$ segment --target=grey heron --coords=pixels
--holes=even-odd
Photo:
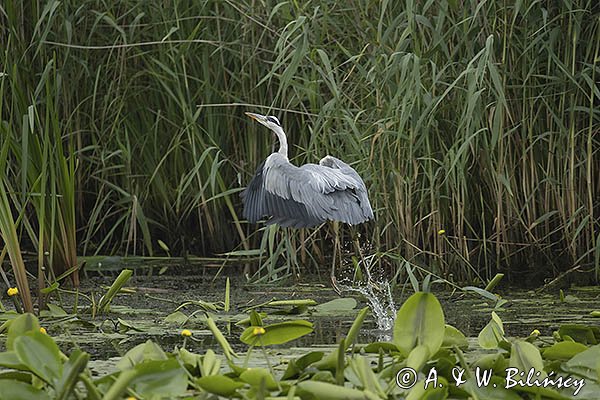
[[[355,170],[343,161],[328,155],[321,159],[319,164],[306,164],[298,167],[290,163],[288,156],[288,147],[286,135],[277,117],[246,112],[245,114],[268,128],[278,137],[279,149],[268,157],[258,168],[254,177],[241,195],[244,205],[243,215],[250,223],[254,223],[268,216],[267,224],[277,224],[283,227],[313,227],[329,220],[356,225],[374,218],[364,181]]]

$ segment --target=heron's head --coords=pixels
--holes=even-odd
[[[246,112],[245,114],[251,118],[257,121],[268,128],[273,131],[278,131],[276,130],[281,129],[281,125],[277,117],[273,116],[266,116],[254,113]]]

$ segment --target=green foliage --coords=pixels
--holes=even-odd
[[[418,348],[421,353],[424,349],[420,346],[425,346],[428,352],[425,358],[428,358],[436,353],[443,343],[445,329],[443,312],[440,303],[434,295],[430,293],[417,292],[408,299],[405,302],[397,313],[394,328],[394,343],[407,357],[414,350]]]
[[[329,228],[310,233],[268,228],[261,232],[243,222],[238,194],[271,148],[272,137],[242,118],[244,110],[277,113],[289,132],[293,162],[314,162],[327,153],[344,157],[365,178],[377,217],[376,222],[361,229],[363,236],[398,271],[397,254],[459,280],[490,280],[497,270],[534,272],[542,262],[553,275],[568,265],[593,265],[600,271],[600,237],[597,231],[598,167],[598,73],[600,29],[595,0],[549,2],[366,1],[340,5],[313,1],[297,2],[235,3],[210,0],[179,2],[168,8],[157,2],[85,2],[34,2],[23,8],[19,2],[6,2],[0,14],[0,138],[10,145],[5,181],[10,200],[0,206],[24,217],[25,234],[36,247],[41,267],[45,249],[57,268],[64,259],[66,270],[76,265],[73,255],[76,238],[83,254],[115,253],[152,255],[159,240],[168,239],[171,254],[249,251],[263,256],[259,275],[274,280],[299,272],[301,266],[321,267],[332,242]],[[353,233],[340,229],[342,244]]]
[[[313,326],[310,322],[302,320],[294,320],[263,326],[250,326],[244,330],[240,338],[241,341],[249,345],[258,346],[266,346],[276,344],[282,344],[298,338],[310,333],[313,331]],[[264,333],[257,333],[260,328],[264,329]]]
[[[132,275],[133,271],[128,269],[124,269],[114,281],[108,290],[101,298],[97,307],[99,313],[107,313],[110,309],[110,305],[112,301],[119,292],[124,285],[125,285]],[[95,312],[92,314],[95,315]]]
[[[229,398],[347,399],[428,399],[432,400],[480,398],[508,399],[595,399],[600,385],[600,346],[573,341],[556,333],[554,340],[533,335],[525,340],[508,340],[500,336],[484,355],[477,356],[474,351],[466,361],[461,349],[467,349],[468,343],[460,331],[444,324],[443,314],[433,294],[418,292],[409,298],[398,313],[408,328],[394,330],[393,343],[352,344],[365,317],[366,310],[360,310],[346,337],[328,355],[321,351],[309,351],[296,358],[274,368],[271,364],[280,359],[264,352],[268,368],[237,365],[231,349],[212,318],[207,317],[206,322],[221,346],[231,353],[220,356],[209,349],[200,354],[181,348],[168,353],[151,340],[133,347],[121,357],[114,372],[98,378],[93,378],[88,367],[89,354],[76,349],[67,358],[51,336],[40,332],[38,319],[28,312],[10,320],[6,332],[11,344],[0,355],[0,398],[62,399],[81,398],[116,400],[131,395],[141,398],[161,399],[190,397],[209,398],[213,395]],[[264,333],[254,336],[263,339],[263,345],[279,344],[300,336],[300,332],[309,327],[310,322],[297,320],[247,328],[242,337],[251,329],[265,329]],[[562,388],[552,385],[545,387],[518,385],[508,388],[509,374],[532,370],[540,380],[546,377],[578,380],[585,379],[585,384],[575,396],[576,386]],[[406,381],[397,376],[408,368],[413,368],[415,384],[403,388],[397,384]],[[490,323],[500,334],[503,323],[493,311]],[[431,371],[436,371],[436,386],[432,383],[426,388],[423,383],[430,378]],[[481,369],[489,379],[488,383],[476,384]],[[462,381],[457,381],[457,370],[465,370]],[[418,324],[413,321],[415,312],[421,315]],[[441,315],[441,329],[437,318],[431,316]],[[246,364],[253,353],[247,351]],[[443,335],[443,341],[438,339],[440,328]],[[248,342],[251,350],[257,343]],[[590,338],[573,335],[585,341]]]

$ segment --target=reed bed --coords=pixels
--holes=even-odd
[[[4,2],[0,7],[1,138],[10,142],[7,170],[3,177],[23,246],[34,246],[41,260],[46,248],[63,266],[59,273],[73,266],[73,254],[161,254],[160,239],[169,246],[172,254],[254,254],[259,247],[268,258],[260,272],[269,279],[310,270],[326,271],[336,231],[340,250],[358,231],[328,226],[312,232],[259,229],[242,221],[239,192],[272,148],[272,136],[243,117],[244,110],[280,116],[289,136],[293,163],[315,162],[328,153],[351,163],[366,180],[377,221],[359,228],[363,252],[376,253],[384,266],[398,271],[407,261],[457,281],[487,280],[501,270],[517,281],[526,273],[541,279],[572,269],[600,272],[600,200],[599,113],[600,10],[595,0],[550,2],[406,1],[291,2],[218,0],[161,2],[59,1]]]

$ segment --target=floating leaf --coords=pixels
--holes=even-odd
[[[588,349],[588,347],[580,343],[567,341],[558,342],[549,347],[543,349],[543,354],[545,359],[550,360],[569,360],[577,354]]]
[[[321,360],[324,356],[324,352],[320,351],[312,351],[308,353],[295,360],[290,360],[288,364],[287,368],[281,379],[284,380],[290,379],[298,376],[307,367],[312,364]]]
[[[581,376],[592,381],[598,381],[600,368],[600,345],[595,345],[582,352],[579,353],[569,360],[562,364],[561,369],[567,373],[574,374]]]
[[[184,394],[188,385],[188,378],[186,373],[177,360],[173,358],[168,360],[155,360],[145,361],[135,366],[136,377],[131,382],[132,388],[143,397],[151,398],[162,397],[166,397],[173,398]]]
[[[497,348],[500,342],[505,341],[503,325],[502,321],[495,312],[492,312],[492,318],[488,324],[481,331],[478,336],[478,342],[481,347],[485,349],[493,349]]]
[[[575,341],[581,343],[585,345],[596,345],[600,339],[600,328],[596,327],[588,326],[580,324],[565,324],[559,327],[558,334],[563,338],[567,336],[571,338]]]
[[[320,304],[314,307],[315,312],[319,314],[337,314],[350,311],[356,308],[357,303],[354,298],[338,298],[325,303]]]
[[[445,328],[443,311],[439,302],[435,296],[430,293],[418,292],[408,298],[397,313],[394,328],[393,341],[402,352],[406,355],[410,353],[412,349],[420,345],[424,345],[428,346],[430,354],[435,354],[441,346],[443,341]]]
[[[456,346],[463,350],[467,349],[469,346],[468,341],[464,334],[456,328],[450,325],[445,325],[444,333],[444,337],[442,347],[451,347]]]
[[[36,316],[30,313],[25,313],[7,322],[9,323],[8,332],[6,343],[6,348],[9,350],[13,350],[13,341],[18,337],[28,332],[32,331],[39,332],[40,326],[39,322]]]
[[[63,368],[60,357],[60,351],[58,347],[51,337],[38,331],[32,331],[24,334],[16,338],[14,342],[14,350],[20,361],[24,365],[35,374],[46,382],[54,385],[62,374]]]
[[[251,326],[245,329],[240,338],[241,341],[249,345],[264,346],[276,344],[282,344],[298,338],[312,332],[313,330],[313,324],[304,320],[296,320],[292,321],[287,321],[262,327]],[[264,333],[260,334],[256,333],[258,328],[264,328]]]
[[[387,342],[374,342],[369,344],[364,347],[365,352],[370,353],[379,353],[381,349],[382,350],[386,353],[395,352],[399,352],[398,348],[395,344]]]
[[[259,387],[263,385],[263,383],[268,390],[274,390],[278,388],[278,384],[272,375],[267,369],[263,368],[249,368],[239,376],[240,380],[249,384],[252,386]]]
[[[50,396],[42,390],[38,389],[27,383],[15,380],[3,379],[1,383],[0,400],[50,400]]]
[[[539,379],[544,379],[547,375],[544,369],[544,364],[539,349],[531,343],[522,340],[513,342],[511,349],[511,353],[509,363],[509,367],[514,369],[519,372],[527,372],[534,368],[536,372],[540,372]],[[510,372],[507,369],[507,374]]]
[[[206,376],[215,375],[219,373],[221,364],[221,359],[217,358],[214,352],[210,349],[208,349],[205,354],[202,358],[200,365],[200,369],[202,376]]]
[[[167,356],[163,350],[156,344],[150,340],[138,345],[129,350],[119,361],[116,366],[121,371],[129,369],[144,361],[157,360],[166,360]]]
[[[222,375],[213,375],[211,376],[204,376],[196,380],[197,384],[204,390],[210,393],[225,397],[231,397],[235,394],[236,390],[240,388],[245,386],[245,384],[241,382],[236,381],[226,376]]]
[[[302,381],[297,385],[300,390],[308,393],[313,396],[314,399],[341,400],[367,400],[378,397],[373,394],[371,398],[364,392],[359,390],[336,385],[331,383],[309,380],[307,381]],[[304,398],[306,397],[302,396],[300,397]]]
[[[184,324],[189,319],[187,315],[180,311],[176,311],[164,317],[164,322],[167,323],[180,325],[180,326]]]
[[[429,352],[429,347],[425,345],[419,345],[412,349],[409,354],[407,358],[406,363],[407,367],[411,368],[419,372],[432,355]]]
[[[473,292],[483,297],[494,301],[498,301],[499,299],[500,298],[496,295],[484,289],[472,286],[467,286],[462,288],[465,291],[469,292]]]
[[[28,371],[29,369],[22,363],[17,355],[15,351],[8,351],[0,353],[0,367],[19,370]]]

